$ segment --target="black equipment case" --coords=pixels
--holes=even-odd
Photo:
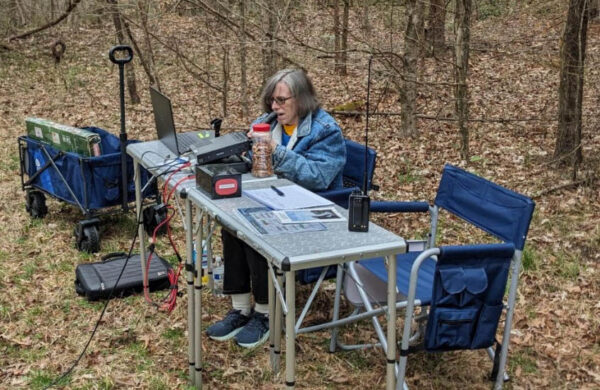
[[[127,259],[127,255],[121,252],[109,254],[103,257],[103,261],[95,263],[79,264],[76,268],[75,290],[80,295],[85,295],[89,301],[108,298],[120,274]],[[112,297],[122,297],[137,292],[143,291],[143,276],[139,254],[131,256],[128,261],[118,284],[112,293]],[[151,291],[169,288],[170,284],[168,277],[168,272],[171,268],[170,263],[153,253],[149,269],[148,283]]]

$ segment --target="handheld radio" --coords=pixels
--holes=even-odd
[[[362,190],[354,190],[349,196],[348,230],[358,232],[367,232],[369,226],[370,200],[367,189],[368,153],[368,139],[369,117],[370,86],[371,66],[373,56],[370,56],[368,63],[367,98],[366,105],[366,118],[365,141],[364,169],[363,176]]]

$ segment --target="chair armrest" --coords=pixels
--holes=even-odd
[[[389,201],[371,201],[370,209],[372,213],[373,212],[429,212],[429,204],[426,202],[411,202]]]
[[[347,209],[348,205],[349,195],[355,190],[359,187],[355,187],[351,188],[344,188],[332,190],[328,190],[319,192],[314,192],[324,198],[329,200],[342,207]]]
[[[496,243],[494,244],[478,244],[468,245],[446,246],[440,247],[440,258],[449,259],[465,257],[478,258],[484,258],[494,256],[499,257],[510,258],[514,255],[515,247],[513,243]]]

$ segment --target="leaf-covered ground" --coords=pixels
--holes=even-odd
[[[413,139],[399,137],[399,116],[372,116],[369,141],[378,152],[376,180],[381,189],[371,195],[380,199],[433,200],[443,165],[450,162],[534,198],[537,206],[528,237],[509,356],[509,388],[598,388],[600,384],[600,196],[598,184],[600,137],[598,132],[599,24],[590,24],[583,112],[583,151],[585,160],[579,177],[596,177],[583,185],[548,191],[571,181],[570,171],[558,169],[551,163],[556,127],[559,68],[558,57],[564,14],[556,2],[533,2],[508,14],[476,21],[473,26],[470,75],[471,117],[478,119],[531,119],[524,121],[470,121],[472,159],[467,165],[459,158],[459,135],[454,121],[418,120],[419,136]],[[77,209],[49,198],[49,215],[42,220],[32,220],[26,212],[20,176],[17,137],[25,132],[24,117],[37,116],[76,126],[94,125],[119,134],[118,70],[107,58],[108,50],[114,43],[112,27],[108,20],[103,25],[65,25],[14,44],[16,51],[0,51],[0,146],[3,151],[0,172],[0,388],[42,388],[71,366],[84,346],[102,310],[102,303],[89,303],[75,294],[73,283],[76,264],[99,260],[103,253],[128,249],[136,227],[132,215],[104,219],[101,254],[80,254],[73,245],[73,226],[83,217]],[[183,389],[187,386],[187,297],[184,293],[171,316],[157,312],[138,295],[111,302],[88,352],[65,383],[71,389],[114,388]],[[297,385],[303,388],[382,388],[385,383],[385,360],[379,349],[328,354],[328,332],[300,335],[297,345]],[[207,388],[279,388],[285,383],[281,373],[270,372],[267,346],[249,352],[230,344],[203,340],[204,378]],[[210,119],[221,115],[219,95],[185,72],[171,50],[156,44],[157,67],[163,91],[171,97],[179,130],[208,126]],[[490,365],[480,352],[417,355],[409,361],[408,383],[418,388],[487,388]],[[308,68],[326,109],[366,98],[366,56],[351,55],[347,76],[334,75],[332,61],[292,44],[282,49]],[[197,17],[166,14],[154,22],[156,35],[177,37],[193,59],[219,76],[222,45],[205,33],[210,26],[216,37],[223,27],[201,23]],[[428,58],[418,63],[422,82],[438,82],[438,86],[424,85],[419,91],[419,113],[449,119],[453,113],[452,89],[442,84],[452,81],[450,53],[436,61]],[[260,52],[255,48],[248,53],[251,115],[241,115],[237,46],[233,42],[229,47],[231,79],[225,128],[245,128],[259,112],[257,97],[260,86]],[[127,107],[127,128],[130,139],[153,140],[154,126],[145,75],[136,61],[136,73],[142,104]],[[306,7],[296,13],[295,33],[301,27],[307,44],[320,45],[330,39],[330,15]],[[375,65],[372,97],[380,112],[399,112],[398,96],[381,64]],[[406,237],[418,237],[426,231],[426,221],[401,215],[376,216],[378,222]],[[386,9],[372,10],[370,38],[400,48],[399,34],[390,37]],[[441,225],[447,243],[475,241],[474,233],[455,220],[444,218]],[[204,325],[228,312],[229,299],[213,297],[205,290]],[[361,142],[365,123],[361,118],[337,116],[346,136]],[[375,337],[367,321],[344,329],[343,339],[373,341]],[[308,317],[315,323],[329,315],[331,287],[318,295],[317,310]],[[66,55],[58,65],[46,54],[48,45],[60,36],[67,45]],[[165,239],[158,247],[161,255],[175,259]],[[349,28],[359,35],[359,18],[354,15]],[[178,241],[183,252],[183,233],[177,228]],[[300,302],[309,295],[303,288]]]

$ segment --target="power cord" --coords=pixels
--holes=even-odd
[[[125,261],[116,281],[107,298],[99,317],[89,338],[81,352],[70,368],[44,388],[44,390],[50,389],[58,384],[64,379],[69,376],[82,359],[97,331],[117,286],[121,278],[132,255],[133,249],[137,240],[139,229],[137,228],[140,224],[142,220],[142,211],[141,208],[138,212],[135,233],[128,252]],[[168,167],[160,174],[171,173],[168,180],[177,172],[191,164],[187,162],[180,167],[175,169],[172,173],[168,171],[172,168],[172,164],[164,164],[158,167],[159,168],[166,166]],[[177,254],[180,264],[175,280],[169,277],[172,286],[177,281],[180,273],[182,261],[178,253]],[[158,175],[154,175],[149,181],[150,182],[158,177]],[[172,289],[171,289],[170,294],[175,290],[175,297],[178,289]],[[169,312],[175,308],[174,302]],[[169,197],[172,195],[173,191],[170,192]],[[152,253],[153,251],[153,243],[152,245]],[[149,265],[149,260],[147,264]]]
[[[178,281],[184,264],[172,236],[171,231],[170,221],[175,214],[175,210],[169,203],[178,186],[185,181],[194,179],[193,175],[186,176],[180,179],[174,184],[172,189],[167,193],[169,182],[174,175],[181,170],[191,165],[190,163],[186,163],[173,172],[169,176],[165,181],[163,188],[163,197],[165,204],[165,208],[173,212],[155,227],[152,236],[152,241],[149,247],[149,253],[147,258],[143,283],[144,296],[146,301],[160,310],[169,313],[173,311],[176,306],[176,300],[179,295],[178,290]],[[149,294],[149,274],[150,264],[153,256],[158,233],[164,226],[166,226],[167,234],[171,245],[174,251],[178,261],[177,271],[169,270],[168,274],[168,278],[170,282],[170,288],[168,293],[161,304],[154,302]]]
[[[71,367],[58,378],[44,388],[44,390],[49,389],[56,385],[69,375],[79,363],[83,357],[92,340],[95,335],[113,295],[114,291],[118,284],[131,257],[134,246],[138,236],[138,230],[137,227],[128,252],[127,257],[116,281],[107,298],[101,313],[87,342],[80,354]],[[137,225],[139,225],[141,216],[141,209],[138,215]]]

